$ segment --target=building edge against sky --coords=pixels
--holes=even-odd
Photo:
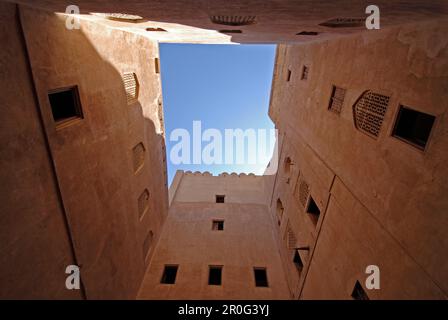
[[[66,31],[64,16],[24,6],[1,2],[1,41],[10,44],[1,52],[5,68],[1,76],[3,120],[0,137],[4,149],[2,160],[1,240],[0,296],[6,298],[67,298],[80,299],[127,298],[174,298],[181,293],[174,284],[160,284],[164,264],[178,264],[179,288],[188,287],[188,281],[200,281],[199,298],[241,298],[234,291],[244,287],[245,298],[344,299],[367,297],[371,299],[446,299],[448,290],[447,195],[447,100],[448,56],[446,37],[448,25],[444,10],[414,11],[404,8],[398,22],[374,33],[360,32],[341,37],[334,29],[319,41],[278,45],[269,113],[280,133],[279,146],[280,161],[276,176],[226,175],[214,177],[184,173],[177,191],[183,191],[182,182],[190,181],[187,189],[169,200],[166,179],[165,139],[157,41],[127,29],[125,24],[86,18],[80,30]],[[222,237],[234,233],[230,240],[249,238],[241,253],[253,246],[255,255],[262,241],[273,251],[252,256],[247,261],[235,262],[231,251],[218,259],[213,253],[222,249]],[[183,237],[183,223],[208,238],[207,247],[199,237],[185,238],[207,250],[207,261],[195,255],[186,260],[173,249]],[[65,289],[65,266],[72,264],[81,266],[82,290]],[[377,265],[381,271],[381,290],[366,290],[366,266]],[[69,117],[55,114],[50,101],[72,96],[74,109]],[[247,41],[284,39],[289,22],[276,33],[263,36],[263,23],[256,26],[257,33]],[[222,286],[205,286],[212,267],[221,267]],[[258,288],[254,268],[265,269],[267,277]],[[183,278],[183,264],[191,265],[193,274]],[[214,230],[214,220],[224,220],[223,230]],[[315,21],[326,21],[325,7]],[[429,8],[444,9],[440,3],[434,0]],[[227,184],[227,189],[215,190],[220,184]],[[416,131],[405,129],[418,123]],[[224,196],[224,203],[218,202],[217,196]],[[260,218],[251,221],[250,212]],[[238,38],[244,42],[245,32]]]

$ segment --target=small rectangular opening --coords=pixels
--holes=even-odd
[[[158,74],[160,73],[160,67],[159,58],[156,57],[154,60],[155,66],[155,73]]]
[[[57,123],[65,122],[72,119],[78,118],[82,119],[83,117],[82,110],[80,102],[79,94],[77,85],[72,87],[57,89],[49,91],[48,94],[49,100],[54,121]]]
[[[310,196],[306,212],[309,214],[312,220],[314,225],[317,225],[320,213],[320,210],[313,198]]]
[[[165,266],[161,281],[162,284],[173,284],[175,283],[178,267],[177,265],[165,265]]]
[[[303,267],[303,263],[299,254],[298,250],[295,250],[294,259],[293,257],[293,262],[296,268],[299,273],[302,271]]]
[[[301,80],[307,80],[309,68],[308,67],[304,65],[302,71]]]
[[[291,78],[292,71],[288,69],[287,72],[287,82],[289,82]]]
[[[215,231],[220,231],[224,230],[224,221],[222,220],[213,220],[212,225],[212,230]]]
[[[216,195],[216,203],[224,203],[224,201],[225,195]]]
[[[393,132],[393,136],[401,139],[406,141],[415,146],[421,149],[425,148],[427,143],[435,120],[435,116],[434,116],[411,109],[404,106],[400,105],[400,107],[394,127]]]
[[[255,282],[256,287],[268,287],[268,284],[267,273],[265,268],[254,268],[254,272]]]
[[[228,30],[230,29],[225,29],[227,30],[219,30],[220,33],[229,34],[241,34],[242,32],[242,30],[232,29]]]
[[[369,300],[369,298],[366,293],[365,291],[359,282],[360,281],[356,281],[355,285],[352,292],[351,297],[355,300]]]
[[[208,284],[211,285],[221,285],[222,281],[222,266],[209,266],[209,275]]]

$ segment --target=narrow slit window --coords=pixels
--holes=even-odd
[[[364,289],[361,285],[359,281],[356,281],[355,285],[352,292],[351,297],[355,300],[369,300],[369,298]]]
[[[268,282],[267,273],[265,268],[254,268],[254,272],[255,282],[256,287],[268,287]]]
[[[302,271],[303,267],[303,263],[299,253],[298,250],[295,250],[295,253],[293,258],[293,262],[296,268],[299,273]]]
[[[164,270],[161,281],[162,284],[175,284],[178,268],[178,266],[176,265],[166,265],[164,269]]]
[[[54,121],[57,123],[65,122],[72,119],[78,118],[82,119],[83,117],[79,94],[77,85],[72,87],[52,90],[48,92],[48,96]]]
[[[306,212],[310,215],[311,218],[314,225],[316,226],[320,215],[320,210],[313,198],[310,195],[310,197]]]
[[[160,65],[159,58],[156,57],[154,60],[155,66],[155,73],[158,74],[160,73]]]
[[[291,79],[291,76],[292,72],[289,68],[287,71],[287,81],[288,83]]]
[[[224,229],[224,221],[222,220],[213,220],[212,225],[212,230],[215,231],[223,231]]]
[[[224,203],[225,196],[223,195],[216,195],[216,203]]]
[[[393,131],[393,136],[405,141],[418,148],[423,149],[425,148],[427,143],[435,120],[435,116],[417,111],[401,105],[396,120]]]
[[[209,266],[209,275],[208,284],[211,285],[221,285],[222,283],[222,266]]]
[[[309,69],[308,67],[304,65],[302,69],[301,81],[302,80],[307,80],[308,76]]]

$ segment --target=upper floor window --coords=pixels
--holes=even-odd
[[[224,203],[225,195],[216,195],[216,203]]]
[[[435,120],[435,116],[414,110],[404,106],[400,105],[400,107],[394,127],[393,132],[393,136],[410,143],[414,146],[421,149],[425,148],[427,143]]]

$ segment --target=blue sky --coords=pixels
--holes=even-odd
[[[275,54],[275,45],[226,45],[160,44],[160,54],[167,151],[168,179],[169,185],[177,169],[196,171],[209,171],[215,175],[221,172],[253,172],[257,174],[262,174],[267,163],[257,165],[195,164],[173,164],[170,158],[170,151],[178,142],[170,140],[170,133],[177,128],[183,128],[189,131],[191,138],[192,134],[193,121],[201,121],[202,131],[212,127],[221,130],[224,137],[224,129],[273,129],[274,125],[268,116],[268,109]]]

